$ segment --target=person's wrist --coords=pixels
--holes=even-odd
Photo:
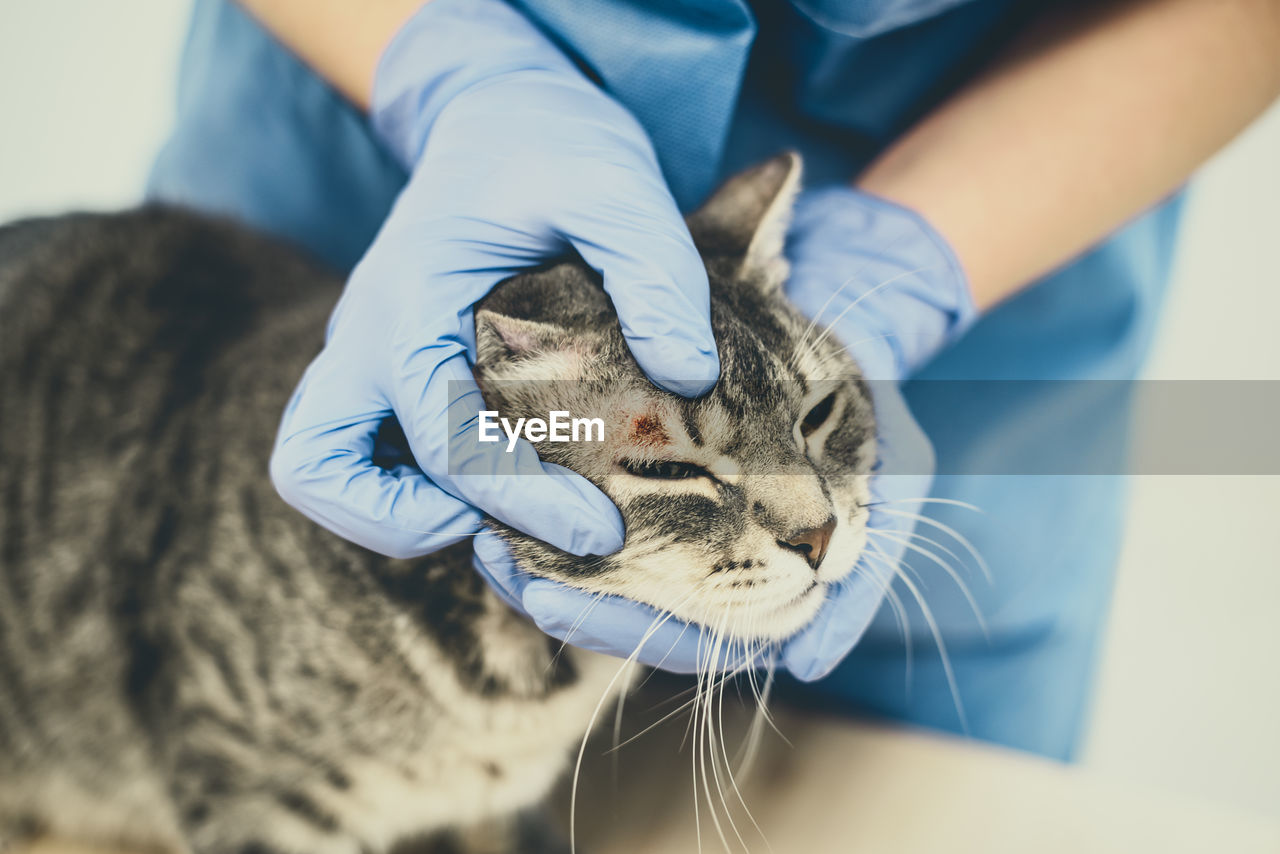
[[[802,275],[809,254],[827,255],[823,263],[830,268],[828,287],[842,289],[833,295],[819,322],[834,323],[845,311],[863,326],[870,318],[894,351],[893,379],[905,378],[966,332],[979,316],[963,268],[947,240],[918,213],[888,199],[851,187],[840,185],[807,190],[797,201],[788,251],[793,263],[793,273]]]
[[[521,72],[548,72],[583,77],[571,60],[521,12],[503,0],[429,0],[410,17],[385,46],[375,71],[369,116],[376,135],[406,169],[411,169],[423,150],[432,127],[442,110],[464,91],[499,76]]]

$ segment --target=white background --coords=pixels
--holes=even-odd
[[[1110,774],[1280,816],[1280,493],[1280,477],[1147,477],[1136,479],[1129,527],[1085,763]],[[188,4],[171,0],[43,0],[0,5],[0,221],[29,213],[116,207],[136,201],[152,156],[171,121],[175,63],[181,46]],[[1179,245],[1175,289],[1149,375],[1161,378],[1280,378],[1280,109],[1274,110],[1204,168],[1196,183]]]

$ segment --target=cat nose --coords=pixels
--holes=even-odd
[[[802,530],[784,540],[778,540],[778,545],[785,549],[791,550],[802,554],[811,567],[816,570],[819,566],[824,557],[837,524],[836,518],[832,515],[820,526]]]

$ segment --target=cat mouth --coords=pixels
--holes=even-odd
[[[810,585],[804,590],[773,610],[775,614],[784,614],[806,603],[813,595],[817,591],[824,591],[827,585],[824,583],[815,579],[811,581]]]
[[[773,604],[760,603],[753,608],[749,602],[742,602],[730,607],[732,611],[752,615],[752,620],[769,627],[763,634],[778,639],[780,627],[788,627],[783,630],[785,634],[789,634],[803,627],[817,610],[810,606],[815,595],[821,597],[829,585],[816,579],[811,581],[807,587],[783,601]]]
[[[762,612],[757,611],[752,619],[752,636],[756,638],[781,641],[801,630],[812,621],[821,606],[828,584],[814,579],[808,586],[798,593]]]

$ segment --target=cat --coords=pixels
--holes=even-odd
[[[603,700],[626,689],[619,660],[560,644],[504,603],[471,567],[468,540],[418,559],[397,560],[370,553],[311,523],[277,497],[267,473],[279,414],[320,341],[342,282],[285,245],[226,222],[171,208],[146,207],[132,212],[26,221],[0,230],[0,841],[41,835],[197,854],[350,854],[386,851],[414,839],[445,838],[461,850],[530,851],[557,843],[517,817],[540,802],[564,770]],[[589,408],[624,392],[630,420],[607,441],[540,445],[542,457],[586,475],[618,505],[628,530],[623,550],[608,557],[575,557],[496,523],[522,570],[588,591],[625,596],[750,644],[782,640],[812,620],[830,587],[851,572],[864,543],[876,430],[868,391],[851,359],[784,300],[783,238],[801,167],[797,155],[783,154],[729,180],[687,223],[708,269],[722,376],[708,395],[689,401],[651,386],[632,359],[599,277],[572,259],[507,279],[476,307],[476,375],[490,407],[512,418]]]

